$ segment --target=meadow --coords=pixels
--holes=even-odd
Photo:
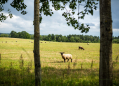
[[[90,43],[88,46],[87,43],[80,43],[62,42],[42,41],[42,43],[40,43],[40,57],[41,61],[42,77],[42,86],[98,86],[99,84],[99,60],[100,54],[99,56],[100,48],[100,44],[98,43]],[[0,86],[33,86],[35,85],[34,68],[34,56],[33,51],[34,41],[30,39],[9,38],[0,37]],[[115,86],[119,86],[119,59],[118,61],[119,53],[119,44],[113,44],[112,47],[112,51],[113,51],[112,55],[113,63],[113,85]],[[65,62],[64,64],[64,61],[61,56],[60,52],[63,52],[72,54],[73,58],[73,61],[72,64],[70,59],[69,62]],[[83,46],[85,50],[80,50],[79,51],[78,46]]]

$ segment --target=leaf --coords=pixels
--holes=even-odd
[[[73,16],[75,13],[76,12],[72,12]]]
[[[81,15],[81,19],[84,19],[83,15],[82,17]]]
[[[91,15],[93,15],[93,10],[91,8]]]

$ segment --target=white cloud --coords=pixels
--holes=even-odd
[[[113,29],[114,32],[118,31],[119,33],[119,29]]]
[[[31,20],[30,22],[29,20],[25,20],[19,16],[13,15],[14,17],[11,19],[9,18],[3,22],[0,23],[1,26],[0,31],[4,33],[9,33],[13,30],[17,32],[22,31],[33,32],[33,21]]]
[[[87,23],[89,24],[91,29],[90,29],[88,33],[82,33],[78,30],[75,30],[72,26],[68,26],[65,19],[62,15],[62,13],[65,11],[66,13],[66,10],[63,11],[57,11],[53,10],[54,13],[53,16],[49,17],[51,16],[46,16],[42,15],[43,17],[42,23],[40,25],[40,33],[41,35],[56,34],[68,35],[71,34],[79,34],[90,35],[94,35],[99,36],[100,34],[100,29],[99,10],[99,6],[98,8],[95,12],[94,10],[94,14],[93,16],[91,15],[86,15],[84,19],[85,20],[79,20],[79,22],[87,24]],[[11,19],[8,18],[8,19],[1,23],[0,21],[0,33],[9,33],[13,30],[17,32],[23,31],[27,31],[28,33],[33,34],[34,32],[34,28],[33,23],[34,15],[33,17],[34,13],[33,14],[34,10],[34,6],[33,1],[27,0],[29,1],[25,1],[26,5],[27,5],[27,9],[25,10],[29,13],[26,15],[22,15],[19,13],[18,15],[17,11],[13,11],[16,9],[13,10],[12,8],[13,16],[13,18]],[[118,9],[119,8],[114,9],[114,5],[113,7],[112,5],[112,17],[114,22],[113,22],[115,25],[115,27],[118,27],[118,20],[117,15],[118,17],[118,12],[114,14],[113,11],[114,10]],[[113,28],[113,35],[118,36],[119,30],[119,28],[116,28],[116,30],[113,26],[114,30]],[[73,17],[78,18],[78,16],[76,15]],[[69,11],[68,5],[66,7]],[[77,11],[76,9],[76,13],[77,15]],[[80,9],[78,10],[81,10],[81,6]],[[111,4],[113,5],[113,3]]]

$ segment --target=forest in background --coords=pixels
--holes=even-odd
[[[61,35],[50,34],[48,35],[40,35],[40,39],[38,40],[47,41],[62,42],[73,42],[88,43],[100,43],[100,37],[99,36],[85,35],[81,34],[83,35],[77,35],[75,34],[64,36],[60,34]],[[19,32],[12,31],[9,33],[0,33],[0,37],[4,37],[19,38],[30,39],[34,39],[34,35],[32,34],[30,34],[25,31]],[[119,35],[118,37],[114,36],[116,37],[113,36],[112,38],[112,42],[115,43],[119,43]]]

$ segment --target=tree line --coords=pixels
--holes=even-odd
[[[5,37],[18,38],[31,39],[35,38],[34,37],[33,35],[28,33],[25,31],[18,32],[14,31],[9,32],[11,33],[0,33],[0,37]]]
[[[91,36],[87,35],[69,35],[65,36],[59,35],[50,34],[48,35],[40,35],[40,40],[52,41],[61,42],[75,42],[88,43],[86,42],[91,43],[91,42],[94,43],[99,43],[100,41],[99,36],[95,36],[89,35]]]
[[[58,35],[51,34],[47,35],[40,35],[40,39],[39,40],[43,41],[47,41],[62,42],[74,42],[89,43],[100,43],[100,37],[99,36],[85,35],[66,35],[68,36]],[[9,33],[11,34],[7,33],[0,33],[0,37],[7,37],[18,38],[33,39],[34,39],[34,35],[32,34],[30,34],[25,31],[18,32],[12,31]],[[119,35],[117,38],[116,36],[114,37],[113,35],[112,40],[113,38],[112,42],[115,43],[119,43]]]

